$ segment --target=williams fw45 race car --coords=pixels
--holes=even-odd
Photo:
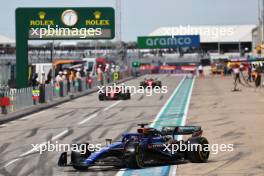
[[[127,100],[131,99],[131,95],[130,91],[125,85],[121,85],[119,86],[115,84],[111,86],[108,86],[100,88],[99,95],[99,97],[98,97],[100,101],[109,100]]]
[[[144,81],[140,82],[140,86],[144,88],[153,88],[157,87],[161,88],[162,86],[162,85],[161,81],[156,80],[158,79],[154,79],[150,78],[152,79],[145,79]]]
[[[61,167],[71,166],[77,170],[85,170],[93,166],[112,166],[120,168],[127,168],[136,169],[156,165],[166,165],[175,164],[178,162],[185,162],[189,161],[195,163],[202,163],[207,162],[210,152],[206,148],[209,144],[206,138],[202,136],[202,131],[200,126],[186,126],[164,127],[160,130],[153,128],[144,127],[148,124],[139,124],[140,127],[137,129],[137,133],[123,133],[121,141],[113,143],[108,139],[109,144],[94,152],[87,150],[81,153],[79,150],[75,151],[72,151],[70,156],[68,156],[67,152],[62,153],[57,164]],[[174,138],[178,135],[192,135],[186,140],[177,140]],[[195,150],[190,148],[183,150],[180,149],[180,145],[197,146]],[[71,160],[68,164],[68,157]]]

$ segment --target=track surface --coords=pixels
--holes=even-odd
[[[84,173],[77,172],[70,167],[66,168],[61,168],[57,167],[57,160],[60,154],[59,152],[47,152],[41,155],[38,153],[31,153],[31,144],[40,144],[48,140],[53,139],[63,144],[67,144],[83,142],[88,142],[94,144],[100,143],[105,144],[105,138],[111,138],[115,140],[119,139],[121,134],[126,131],[134,131],[137,127],[137,123],[142,122],[149,122],[153,121],[156,115],[177,86],[182,77],[178,77],[165,75],[158,75],[148,76],[144,77],[156,77],[162,80],[163,84],[168,86],[168,94],[155,94],[149,97],[144,94],[137,94],[133,95],[131,100],[125,101],[113,101],[99,102],[97,93],[92,94],[44,111],[4,125],[0,126],[0,132],[1,136],[0,141],[1,144],[0,149],[1,158],[0,159],[0,174],[5,175],[57,175],[115,175],[119,170],[111,167],[104,168],[96,167],[92,168]],[[140,81],[144,79],[143,77],[129,81],[125,84],[130,85],[134,85],[138,86]]]
[[[196,79],[187,120],[187,125],[201,125],[204,131],[204,136],[206,136],[211,144],[233,144],[234,148],[233,152],[220,152],[216,154],[211,153],[209,162],[204,164],[194,164],[190,163],[178,165],[177,168],[177,176],[260,176],[264,176],[264,132],[263,128],[264,122],[264,110],[263,106],[264,102],[264,94],[263,90],[254,91],[254,88],[250,88],[239,86],[242,90],[241,92],[232,92],[233,86],[233,80],[230,76],[225,78],[216,78]]]
[[[87,172],[77,172],[71,168],[57,168],[57,160],[60,154],[55,152],[48,152],[41,155],[37,153],[26,155],[31,149],[31,144],[41,143],[53,138],[62,143],[85,142],[105,144],[104,139],[109,138],[118,139],[123,131],[133,131],[137,129],[136,124],[140,122],[148,122],[152,121],[168,99],[179,83],[182,78],[173,76],[163,75],[155,75],[152,77],[158,77],[162,80],[163,84],[168,86],[169,93],[162,95],[155,95],[148,97],[145,95],[137,94],[133,95],[131,100],[127,101],[115,101],[99,102],[96,93],[61,105],[7,124],[0,126],[0,175],[13,176],[35,175],[38,176],[65,175],[70,176],[89,175],[109,176],[116,175],[119,170],[111,167],[103,168],[98,167],[89,169]],[[201,125],[204,130],[204,136],[206,136],[211,144],[234,144],[234,152],[221,152],[211,155],[208,163],[200,164],[195,164],[189,163],[173,166],[174,170],[173,175],[182,176],[203,176],[207,175],[214,176],[249,176],[253,175],[264,176],[264,142],[263,138],[264,134],[263,126],[264,122],[264,110],[263,106],[264,100],[264,90],[256,92],[250,88],[242,88],[242,92],[231,92],[232,86],[232,78],[207,78],[205,79],[196,79],[191,100],[190,107],[186,124]],[[128,82],[127,85],[138,85],[143,77]],[[155,171],[158,168],[153,168],[153,176]]]

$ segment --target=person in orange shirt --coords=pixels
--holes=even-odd
[[[75,79],[75,74],[74,70],[71,70],[70,73],[69,77],[70,87],[74,87]]]
[[[261,87],[261,73],[260,66],[259,66],[256,68],[255,75],[256,73],[255,78],[255,91],[258,90],[256,89]]]

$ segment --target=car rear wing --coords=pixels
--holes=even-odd
[[[202,130],[201,126],[166,126],[168,127],[163,127],[161,131],[164,135],[188,135],[197,136],[201,136],[203,131]]]

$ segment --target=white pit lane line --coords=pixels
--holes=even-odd
[[[102,111],[107,111],[114,107],[123,101],[124,100],[120,100],[107,107]],[[136,94],[137,93],[133,93],[129,96],[132,96]]]
[[[87,118],[77,124],[80,125],[81,125],[85,123],[90,120],[91,120],[96,117],[97,117],[98,113],[94,113],[96,114],[93,114]]]
[[[27,120],[35,116],[42,115],[40,114],[46,113],[47,110],[43,110],[43,111],[38,112],[30,115],[22,118],[20,119],[17,120]]]
[[[111,105],[105,108],[103,111],[107,111],[117,105],[123,101],[121,100],[118,101]]]

